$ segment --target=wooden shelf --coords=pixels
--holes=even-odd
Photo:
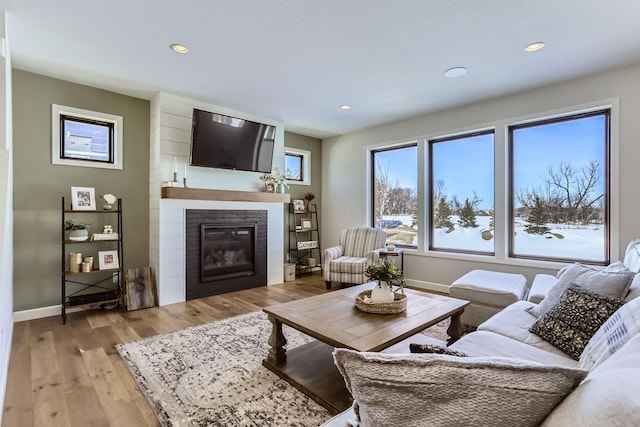
[[[241,201],[256,202],[279,203],[290,203],[290,195],[286,193],[254,192],[244,191],[235,191],[211,189],[183,188],[175,187],[162,187],[160,196],[164,199],[180,199],[201,200],[224,201]]]

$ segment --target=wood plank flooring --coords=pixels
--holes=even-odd
[[[237,315],[260,310],[265,307],[327,292],[322,276],[317,272],[291,282],[194,300],[187,302],[123,313],[118,310],[99,311],[95,310],[69,314],[65,326],[60,316],[15,323],[7,386],[2,427],[29,426],[122,426],[131,427],[160,425],[115,348],[116,344],[177,330]]]

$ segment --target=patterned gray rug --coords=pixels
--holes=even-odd
[[[116,347],[153,409],[162,426],[317,426],[332,417],[328,411],[265,368],[261,364],[268,350],[267,339],[271,332],[271,324],[263,312],[255,312],[119,345]],[[313,339],[284,325],[284,332],[288,341],[287,348],[294,348]],[[446,324],[439,324],[429,329],[428,335],[441,339],[446,332]]]

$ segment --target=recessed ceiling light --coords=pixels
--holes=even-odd
[[[184,45],[180,44],[171,44],[170,47],[173,51],[180,54],[184,54],[188,53],[189,49]]]
[[[352,106],[345,104],[342,105],[341,104],[339,108],[342,110],[350,110]]]
[[[445,77],[452,78],[459,77],[465,75],[467,72],[467,68],[463,67],[454,67],[449,69],[444,72]]]
[[[545,43],[543,42],[534,42],[536,43],[532,43],[526,46],[524,50],[527,52],[535,52],[540,50],[545,47]]]

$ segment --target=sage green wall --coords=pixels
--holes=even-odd
[[[150,106],[149,101],[13,69],[14,189],[14,311],[60,305],[61,251],[60,245],[61,229],[61,196],[70,199],[70,186],[95,187],[96,195],[112,193],[123,199],[123,251],[125,268],[144,267],[149,265],[149,227],[148,223],[149,201],[149,152]],[[114,170],[56,165],[51,164],[51,104],[56,104],[122,116],[123,124],[124,166],[122,170]],[[102,221],[98,218],[89,232],[101,231]],[[92,245],[91,251],[99,250]]]
[[[311,202],[317,204],[319,225],[322,227],[321,195],[322,183],[322,151],[321,140],[319,139],[285,131],[284,140],[285,151],[288,148],[310,151],[310,162],[311,176],[310,185],[303,185],[291,184],[288,190],[292,199],[302,199],[304,194],[311,191],[317,197]],[[288,253],[288,229],[285,225],[285,237],[284,241],[285,247],[285,254]],[[288,206],[285,205],[285,224],[288,224]]]

